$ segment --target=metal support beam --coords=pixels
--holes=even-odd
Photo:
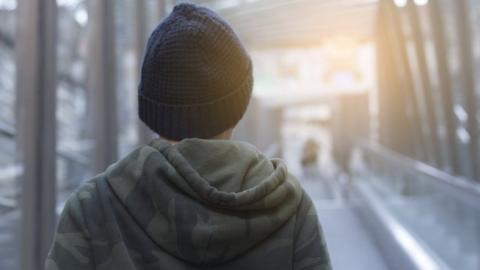
[[[412,107],[411,110],[412,118],[414,118],[416,123],[416,133],[421,142],[416,146],[423,151],[419,152],[418,159],[427,163],[431,163],[432,159],[432,144],[428,133],[425,132],[425,124],[428,120],[426,115],[425,106],[421,89],[418,89],[418,70],[415,69],[417,63],[416,55],[409,55],[409,39],[408,32],[411,27],[409,20],[403,16],[404,8],[398,8],[392,1],[388,1],[390,6],[393,26],[391,35],[396,36],[399,47],[400,62],[403,67],[404,65],[405,73],[406,87]]]
[[[410,0],[407,5],[408,19],[409,17],[414,42],[417,61],[420,73],[421,89],[421,93],[425,102],[426,110],[425,109],[428,122],[429,131],[429,135],[431,143],[432,159],[432,163],[438,167],[442,167],[441,151],[438,136],[438,129],[435,106],[430,79],[429,77],[423,37],[422,36],[421,27],[416,7],[416,5]]]
[[[118,130],[117,107],[117,99],[115,83],[115,49],[114,4],[114,0],[93,0],[89,2],[89,52],[90,52],[88,61],[89,71],[89,101],[92,106],[90,118],[92,122],[92,133],[95,146],[93,152],[93,169],[95,173],[102,171],[117,159]]]
[[[137,80],[140,84],[141,74],[141,69],[143,61],[145,50],[146,45],[148,37],[147,17],[146,10],[147,6],[146,4],[146,0],[136,0],[134,10],[135,14],[134,15],[136,27],[136,50],[136,69],[138,73]],[[139,144],[145,144],[154,138],[154,133],[138,118],[138,140]],[[160,5],[165,5],[164,1],[160,1]]]
[[[17,17],[22,19],[17,21],[16,59],[17,63],[17,135],[17,143],[21,161],[24,167],[23,174],[20,178],[23,187],[21,197],[22,216],[20,265],[22,270],[36,270],[43,264],[49,248],[55,227],[55,195],[56,179],[55,174],[56,168],[55,163],[56,121],[55,117],[56,109],[56,28],[57,21],[56,0],[31,0],[27,1],[18,1]]]
[[[477,110],[477,99],[475,93],[474,65],[473,60],[474,59],[471,36],[473,32],[470,25],[470,16],[467,0],[459,0],[455,2],[457,6],[456,11],[457,25],[456,29],[458,33],[460,50],[460,61],[462,69],[460,78],[463,82],[465,102],[465,108],[468,115],[467,130],[470,136],[469,149],[472,167],[472,175],[475,180],[480,181],[480,162],[478,154],[480,150],[479,145],[479,134],[478,125],[476,120]]]
[[[376,40],[378,84],[379,124],[379,142],[383,145],[409,156],[414,156],[414,148],[410,140],[416,136],[412,132],[415,128],[407,118],[406,110],[407,96],[399,79],[402,66],[398,64],[398,45],[388,34],[392,24],[388,12],[388,7],[383,0],[379,4],[379,11],[377,15],[376,34]],[[395,123],[408,123],[401,128]]]
[[[391,46],[397,49],[391,51],[396,57],[396,61],[400,67],[397,68],[398,72],[397,76],[402,75],[398,81],[399,84],[401,84],[407,98],[406,100],[410,101],[410,117],[412,128],[412,136],[410,139],[415,145],[416,154],[419,159],[424,161],[428,159],[428,152],[427,143],[429,139],[421,132],[422,128],[420,113],[420,103],[415,94],[412,71],[409,62],[407,52],[406,41],[402,31],[401,24],[397,8],[392,1],[384,1],[387,8],[387,17],[390,21],[392,30],[388,31]]]
[[[446,128],[449,153],[449,161],[453,174],[460,174],[460,167],[458,159],[458,149],[456,139],[456,128],[454,110],[454,104],[452,92],[451,76],[449,70],[446,43],[447,43],[444,31],[445,27],[443,19],[440,12],[439,1],[431,1],[429,4],[428,9],[434,42],[438,76],[439,80],[439,86],[442,98],[442,110],[446,123]]]
[[[136,0],[134,9],[135,13],[136,33],[136,47],[138,67],[141,67],[143,60],[146,43],[148,38],[147,33],[147,9],[146,0]],[[140,73],[140,69],[138,72]]]

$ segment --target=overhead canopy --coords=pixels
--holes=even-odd
[[[197,0],[196,3],[210,7],[218,12],[231,23],[248,47],[259,48],[311,46],[320,44],[329,37],[345,36],[357,39],[369,39],[373,34],[373,26],[377,0]]]

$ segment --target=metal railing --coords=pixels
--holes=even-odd
[[[358,186],[379,205],[405,229],[406,234],[411,235],[410,246],[422,248],[442,265],[452,269],[463,269],[467,270],[480,269],[480,186],[475,182],[451,175],[438,169],[399,154],[374,143],[362,142],[358,148],[361,154],[356,163],[353,170]]]
[[[455,195],[462,197],[462,199],[466,199],[471,200],[474,205],[480,207],[480,185],[472,180],[468,180],[462,177],[453,176],[439,169],[400,154],[375,143],[363,142],[359,145],[362,152],[370,156],[374,156],[378,159],[382,160],[382,162],[393,164],[400,170],[414,171],[416,173],[427,177],[428,181],[433,185],[440,185],[452,189]]]

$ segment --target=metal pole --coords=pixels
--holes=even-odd
[[[17,71],[17,143],[21,156],[20,160],[23,164],[23,174],[20,179],[23,187],[21,204],[22,210],[21,233],[21,249],[20,264],[22,270],[37,270],[43,264],[51,243],[55,226],[56,170],[55,154],[56,132],[56,37],[57,9],[55,0],[30,0],[28,1],[18,1],[18,10],[17,33],[16,51]]]
[[[413,127],[412,133],[413,137],[409,139],[413,140],[418,140],[417,151],[418,158],[424,161],[428,160],[428,150],[427,146],[429,138],[425,136],[422,131],[420,112],[420,103],[415,94],[412,72],[410,67],[408,58],[405,38],[401,28],[399,15],[397,9],[392,1],[386,1],[388,16],[391,21],[391,31],[386,31],[390,34],[391,44],[398,47],[395,53],[398,58],[397,60],[400,67],[398,70],[403,73],[403,81],[399,80],[398,82],[403,84],[403,89],[407,98],[411,103],[411,119]]]
[[[135,13],[136,33],[136,57],[137,63],[136,67],[137,71],[137,80],[140,84],[141,76],[141,69],[143,61],[145,49],[148,37],[147,28],[146,0],[136,0],[134,9]],[[154,133],[138,118],[138,138],[139,144],[145,144],[149,142],[154,137]]]
[[[438,129],[435,106],[432,93],[432,89],[427,66],[426,57],[419,19],[416,6],[412,1],[409,1],[407,6],[408,18],[409,18],[415,47],[416,56],[420,73],[420,77],[422,92],[425,102],[426,110],[426,114],[428,121],[429,131],[429,135],[431,143],[432,159],[432,163],[440,168],[442,165],[442,160],[440,155],[441,153],[438,136]]]
[[[456,10],[457,28],[460,50],[460,58],[462,70],[460,75],[463,82],[465,99],[465,108],[468,115],[467,130],[470,136],[469,149],[472,167],[472,173],[473,177],[476,181],[480,181],[480,168],[478,152],[480,150],[479,145],[479,136],[478,125],[476,120],[477,110],[477,98],[475,94],[475,85],[473,56],[471,36],[473,32],[470,26],[469,11],[466,0],[459,0],[454,2],[457,4]]]
[[[408,128],[399,129],[398,123],[408,122],[405,111],[405,94],[399,81],[399,68],[393,53],[396,47],[392,40],[388,35],[390,24],[387,7],[383,1],[379,4],[376,27],[377,33],[377,66],[379,91],[378,95],[379,109],[379,134],[380,143],[394,150],[409,156],[413,156],[413,148],[410,144],[412,137],[410,133],[413,128],[407,124]]]
[[[460,167],[458,159],[458,152],[456,138],[456,128],[454,110],[454,104],[452,91],[447,53],[445,33],[443,32],[444,26],[444,22],[440,12],[439,1],[431,1],[428,8],[434,41],[437,64],[437,69],[439,81],[439,85],[442,97],[443,108],[442,109],[446,123],[449,153],[449,161],[453,174],[460,174]]]
[[[117,101],[115,82],[115,44],[114,5],[114,0],[93,0],[89,2],[89,13],[90,17],[89,28],[89,51],[90,53],[88,61],[89,71],[89,95],[92,106],[91,120],[93,129],[92,133],[95,146],[93,152],[93,169],[95,173],[103,171],[106,167],[117,159],[118,152],[117,148],[118,144]]]

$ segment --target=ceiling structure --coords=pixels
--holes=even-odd
[[[347,37],[361,40],[372,38],[374,31],[374,24],[377,0],[197,0],[193,2],[212,8],[224,17],[234,28],[248,47],[255,48],[290,47],[299,47],[319,45],[329,38],[334,37]]]

